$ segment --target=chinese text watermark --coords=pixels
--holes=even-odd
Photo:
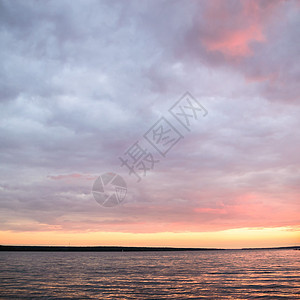
[[[190,132],[193,125],[198,121],[200,117],[204,117],[209,113],[188,91],[168,110],[169,118],[163,116],[154,123],[143,135],[143,144],[150,145],[149,149],[142,146],[139,140],[132,144],[119,158],[121,167],[127,168],[129,175],[136,177],[138,183],[147,175],[147,172],[153,170],[155,165],[159,163],[161,158],[163,160],[172,149],[184,136],[183,132]],[[93,187],[92,192],[95,199],[99,204],[105,207],[110,207],[118,205],[125,199],[127,191],[127,187],[126,183],[122,177],[114,173],[106,173],[96,179]]]

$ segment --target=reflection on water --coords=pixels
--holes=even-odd
[[[119,253],[97,252],[49,252],[0,252],[0,299],[6,299],[161,299],[249,299],[253,298],[278,299],[300,299],[300,251],[290,250],[269,250],[245,251],[238,250],[234,251],[184,252],[125,252]]]

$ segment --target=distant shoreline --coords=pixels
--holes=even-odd
[[[39,252],[136,252],[165,251],[174,251],[172,252],[181,251],[215,251],[250,250],[300,250],[300,246],[281,247],[259,248],[247,248],[233,249],[211,248],[188,248],[166,247],[134,247],[112,246],[22,246],[4,245],[0,245],[0,251],[16,251]]]

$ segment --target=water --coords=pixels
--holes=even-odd
[[[300,251],[290,250],[270,250],[248,251],[235,250],[237,251],[182,252],[71,252],[0,252],[0,299],[6,299],[261,299],[300,299]]]

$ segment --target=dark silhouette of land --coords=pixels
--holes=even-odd
[[[150,251],[207,251],[211,251],[248,250],[280,250],[278,249],[286,250],[290,249],[291,250],[295,249],[299,250],[300,246],[281,247],[265,248],[252,248],[232,249],[210,248],[186,248],[164,247],[134,247],[112,246],[22,246],[4,245],[0,245],[0,251],[30,251],[53,252],[67,252],[65,251],[73,252],[119,252]]]

